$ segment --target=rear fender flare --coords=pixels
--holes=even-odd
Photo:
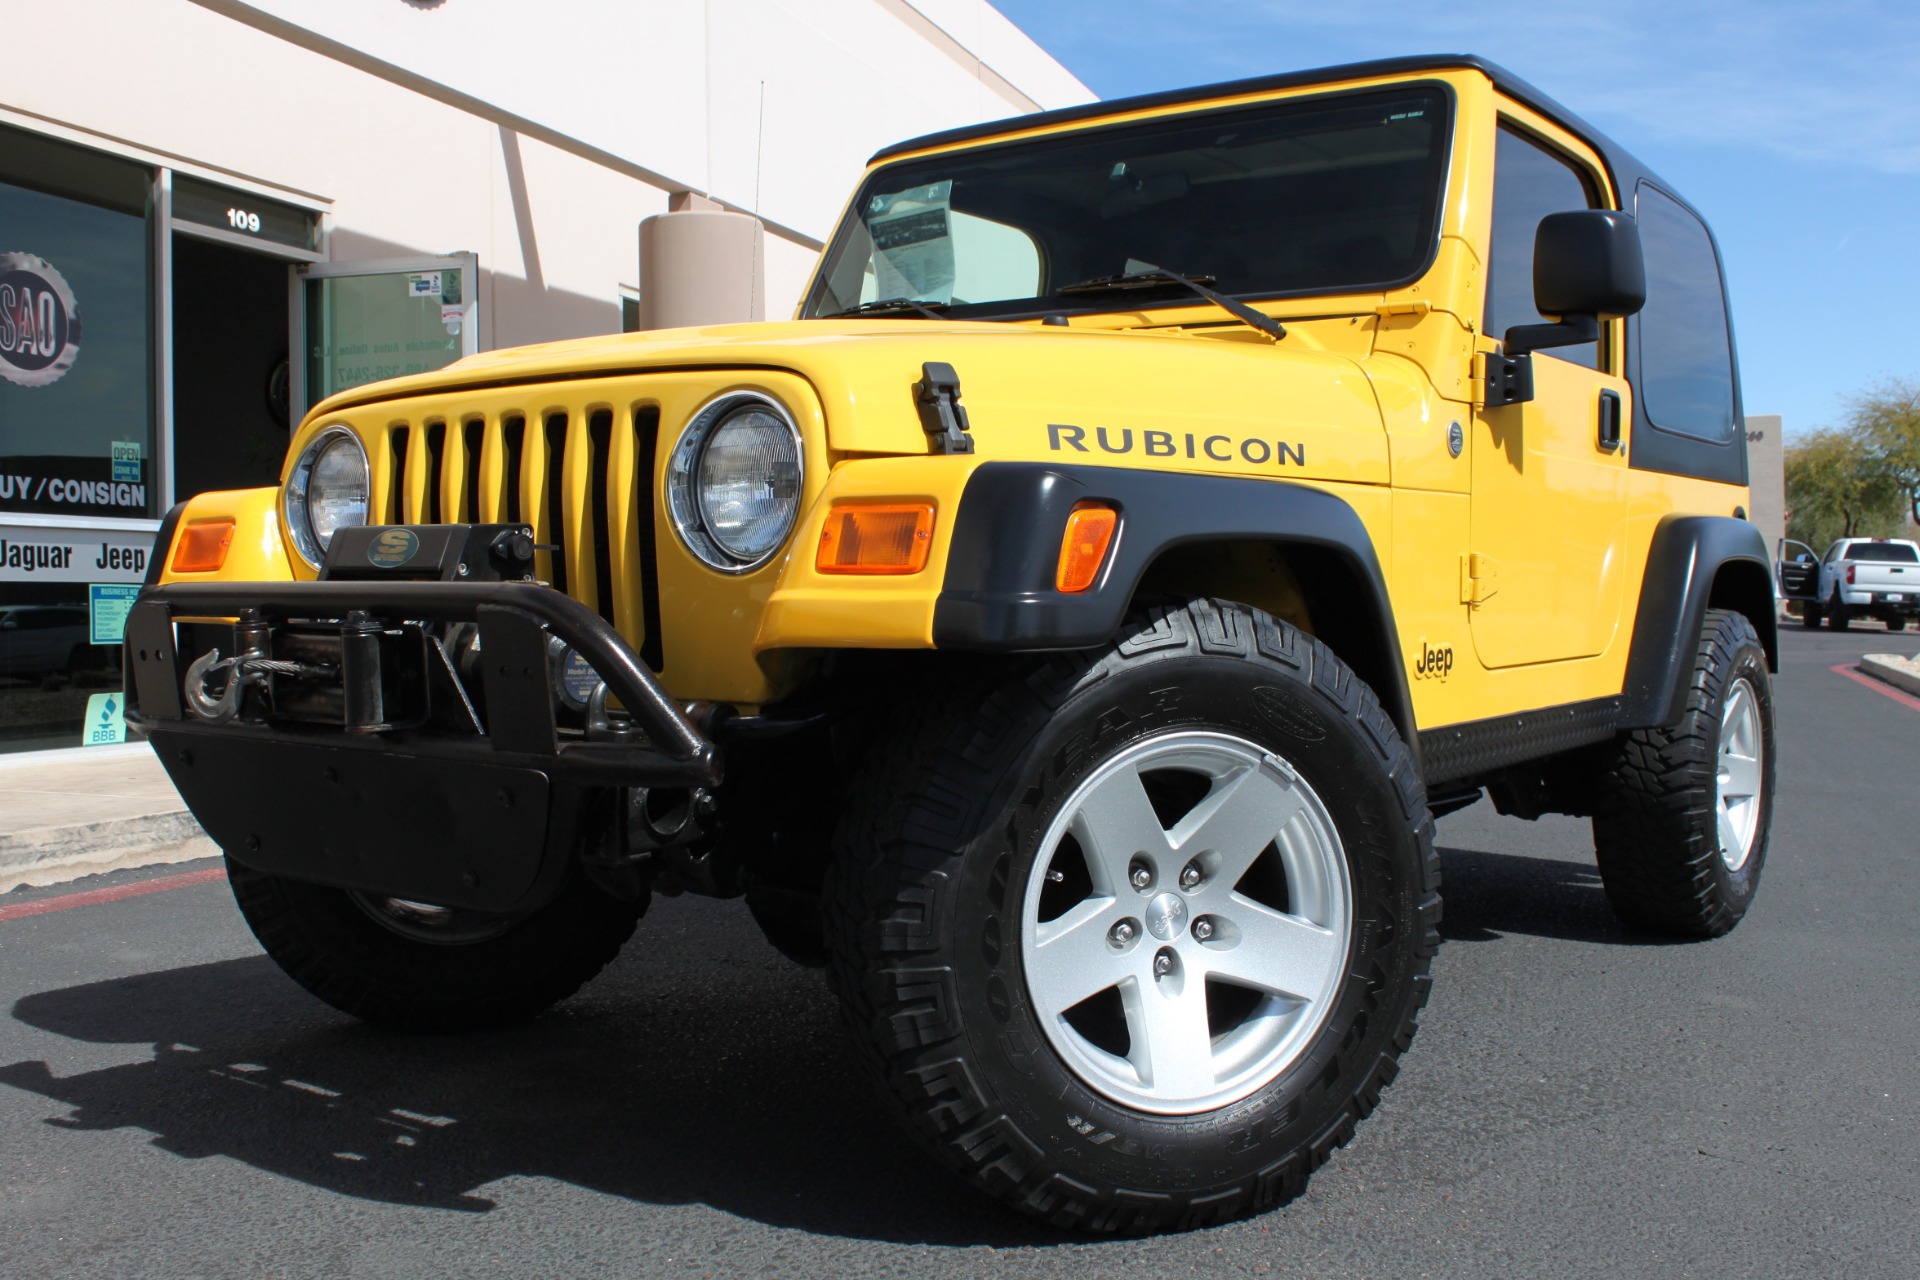
[[[1683,713],[1693,671],[1695,645],[1710,607],[1729,608],[1748,616],[1760,638],[1770,669],[1778,670],[1778,646],[1771,562],[1759,529],[1744,520],[1730,517],[1669,515],[1661,520],[1651,541],[1624,682],[1621,728],[1649,728],[1671,723]]]

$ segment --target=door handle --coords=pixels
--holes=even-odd
[[[1604,389],[1599,392],[1598,409],[1597,447],[1602,451],[1609,453],[1618,451],[1622,444],[1621,429],[1622,403],[1618,393]]]

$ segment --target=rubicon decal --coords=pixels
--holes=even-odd
[[[1430,678],[1443,680],[1449,675],[1454,664],[1454,651],[1451,645],[1437,647],[1429,645],[1422,637],[1419,653],[1413,665],[1413,671],[1416,678]]]
[[[41,387],[57,381],[73,366],[79,352],[81,329],[76,300],[62,274],[44,259],[21,252],[0,253],[0,377],[23,387]]]
[[[1256,465],[1305,466],[1306,443],[1219,434],[1100,427],[1090,428],[1066,424],[1047,424],[1049,447],[1053,452],[1101,453]]]

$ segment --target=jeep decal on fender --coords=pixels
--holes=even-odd
[[[1436,647],[1430,646],[1423,636],[1420,642],[1420,652],[1413,665],[1413,672],[1416,678],[1432,678],[1444,680],[1450,673],[1454,662],[1454,651],[1451,645]]]
[[[1136,434],[1132,428],[1093,428],[1093,438],[1100,451],[1121,456],[1137,451],[1149,457],[1205,458],[1215,462],[1243,461],[1252,465],[1305,466],[1305,442],[1268,441],[1257,437],[1237,438],[1222,434],[1177,433],[1159,430],[1144,430]],[[1080,453],[1094,452],[1086,442],[1089,429],[1074,425],[1049,423],[1047,428],[1050,449],[1060,453],[1064,447]]]

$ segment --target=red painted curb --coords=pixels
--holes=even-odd
[[[1920,700],[1877,679],[1860,673],[1854,665],[1842,663],[1831,667],[1831,671],[1892,699],[1911,709],[1920,710]]]
[[[227,873],[223,867],[171,875],[114,887],[68,894],[9,906],[0,906],[0,922],[39,915],[188,887],[224,879]]]

